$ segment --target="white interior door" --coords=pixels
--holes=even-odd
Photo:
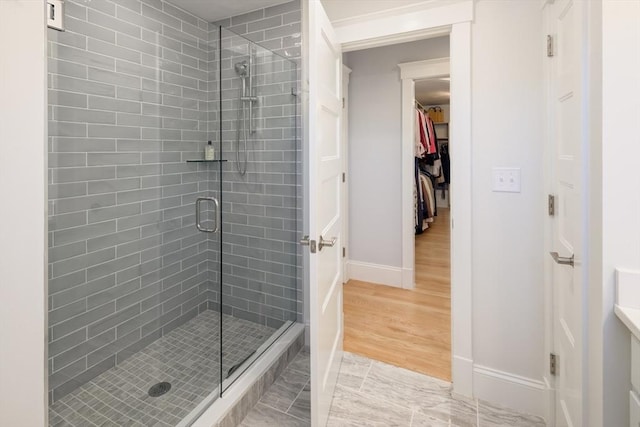
[[[311,357],[311,417],[313,426],[326,426],[332,398],[342,357],[343,337],[343,311],[341,249],[342,245],[341,226],[341,175],[342,169],[341,132],[342,97],[341,87],[342,77],[341,50],[330,22],[319,0],[309,0],[308,16],[309,28],[309,192],[309,216],[310,238],[316,241],[317,249],[316,253],[311,242],[310,269],[310,335]]]
[[[554,33],[554,55],[551,59],[551,94],[550,105],[553,115],[553,183],[556,200],[556,210],[553,222],[552,250],[556,252],[553,265],[554,325],[554,352],[557,356],[555,426],[583,426],[584,370],[585,356],[585,298],[586,294],[584,252],[583,248],[585,216],[584,193],[584,158],[586,115],[583,88],[583,46],[585,42],[583,8],[582,1],[562,0],[553,4],[551,12],[552,26]]]

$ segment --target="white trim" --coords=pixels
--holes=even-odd
[[[427,60],[410,62],[398,64],[398,66],[401,70],[401,79],[412,79],[414,80],[419,79],[443,77],[450,77],[450,57],[445,57],[443,58],[438,58]]]
[[[415,84],[413,77],[409,78],[402,77],[402,132],[401,141],[402,147],[401,156],[401,183],[402,223],[401,227],[402,255],[402,269],[407,272],[403,277],[402,287],[409,289],[415,288],[415,223],[413,185],[415,168],[414,159],[415,127],[415,108],[414,104],[415,94]],[[403,64],[398,64],[401,69],[403,69]]]
[[[375,47],[442,35],[446,35],[448,31],[447,26],[463,22],[470,22],[473,18],[473,1],[469,0],[443,2],[432,0],[409,6],[354,17],[334,22],[337,36],[342,45],[344,52],[360,49]]]
[[[346,176],[346,181],[342,186],[342,193],[341,202],[342,208],[341,212],[342,226],[342,245],[345,249],[345,255],[341,257],[343,274],[342,282],[347,283],[349,279],[348,269],[349,249],[350,244],[349,239],[349,163],[348,154],[349,150],[348,123],[349,112],[348,101],[349,100],[348,91],[351,69],[343,64],[342,67],[342,92],[343,104],[341,149],[343,162],[343,172]]]
[[[394,287],[402,287],[403,270],[401,268],[383,265],[361,262],[350,260],[348,263],[349,277],[354,280],[362,281]]]
[[[408,289],[415,288],[415,223],[413,207],[414,170],[415,110],[414,104],[415,96],[415,79],[421,79],[443,77],[450,77],[450,58],[438,58],[429,60],[410,62],[398,64],[402,81],[402,155],[401,177],[402,187],[402,224],[401,229],[402,239],[402,287]]]
[[[4,152],[0,158],[0,199],[2,203],[2,237],[0,241],[0,299],[3,305],[0,311],[0,378],[4,386],[0,391],[0,425],[48,426],[47,370],[48,343],[47,312],[47,123],[47,43],[45,7],[43,2],[28,0],[0,1],[0,15],[8,18],[0,28],[1,47],[0,68],[0,139]]]
[[[450,154],[453,161],[451,167],[451,179],[455,186],[455,191],[449,193],[451,204],[451,293],[452,337],[452,356],[473,360],[472,342],[473,328],[472,256],[472,163],[471,158],[472,148],[471,125],[472,121],[471,104],[471,22],[466,22],[453,25],[450,37],[451,72],[450,137],[455,143],[450,145]],[[471,397],[473,380],[467,371],[453,369],[452,374],[453,389],[456,393]]]
[[[544,382],[479,365],[475,365],[473,369],[474,383],[474,396],[479,399],[497,404],[524,414],[530,414],[542,417],[544,418],[547,414],[546,409],[549,390],[547,386]]]
[[[444,36],[448,35],[450,31],[450,25],[433,29],[425,29],[399,35],[395,34],[377,38],[375,40],[355,41],[349,43],[343,46],[343,52],[348,52],[376,47],[380,47],[403,43]]]

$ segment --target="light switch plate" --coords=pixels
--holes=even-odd
[[[520,168],[493,168],[493,184],[492,188],[494,192],[510,192],[519,193],[521,190],[521,172]]]
[[[48,27],[60,31],[64,31],[64,24],[63,20],[64,16],[64,4],[63,0],[47,0],[47,21]]]

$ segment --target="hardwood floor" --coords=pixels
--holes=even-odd
[[[370,358],[449,381],[451,380],[450,269],[450,243],[449,210],[439,208],[437,218],[423,234],[416,236],[416,289],[408,290],[352,280],[344,286],[344,304],[345,326],[344,350]]]

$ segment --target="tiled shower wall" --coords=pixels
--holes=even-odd
[[[194,227],[194,202],[197,195],[211,194],[213,165],[186,164],[185,159],[201,158],[205,142],[217,135],[217,129],[210,131],[209,109],[216,104],[209,97],[210,62],[218,47],[209,43],[210,24],[160,0],[94,1],[66,0],[66,32],[49,31],[49,214],[49,373],[50,399],[55,400],[209,307],[209,301],[217,301],[217,281],[215,245]]]
[[[302,219],[301,184],[300,97],[294,95],[300,86],[301,2],[297,0],[233,17],[215,23],[258,44],[256,55],[254,93],[259,99],[254,108],[256,133],[249,137],[249,160],[245,177],[238,174],[235,162],[235,147],[238,142],[238,112],[240,108],[241,81],[234,69],[234,64],[247,59],[251,46],[243,39],[223,29],[221,58],[222,64],[222,155],[229,161],[223,165],[223,243],[223,312],[245,319],[277,327],[287,320],[303,321],[303,298],[301,274],[302,260],[297,242]]]
[[[218,139],[218,28],[161,0],[66,1],[66,33],[49,30],[50,187],[49,344],[50,399],[55,400],[206,309],[219,309],[219,235],[205,235],[195,230],[193,204],[197,195],[219,196],[218,164],[186,164],[185,159],[201,158],[205,141]],[[293,113],[299,126],[299,98],[296,112],[284,107],[290,100],[274,102],[259,114],[263,128],[272,113],[271,136],[281,131],[282,138],[260,138],[254,161],[266,162],[245,181],[233,175],[233,162],[225,164],[224,219],[230,222],[225,226],[225,297],[223,310],[239,317],[276,326],[284,320],[302,319],[302,297],[299,256],[294,225],[302,219],[292,197],[300,198],[300,141],[289,127]],[[292,58],[299,57],[300,5],[297,1],[229,19],[246,24],[247,36]],[[222,156],[231,160],[232,141],[226,140]],[[236,97],[239,78],[224,83]],[[227,115],[223,125],[228,133],[234,125]],[[258,81],[257,91],[268,81]],[[259,185],[265,193],[255,191]]]

